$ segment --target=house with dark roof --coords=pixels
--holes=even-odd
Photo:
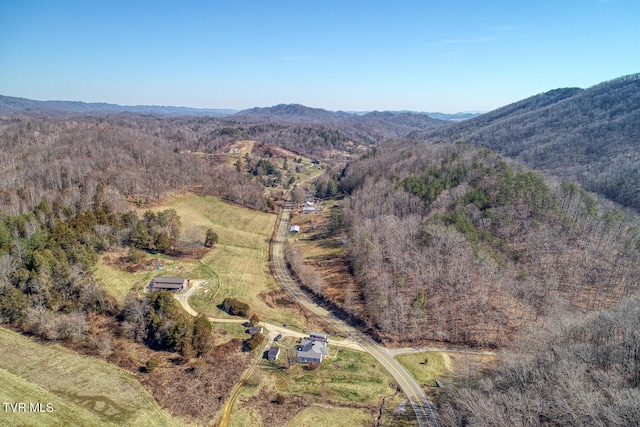
[[[187,288],[189,279],[185,278],[175,277],[156,277],[151,283],[150,290],[168,290],[177,292]]]

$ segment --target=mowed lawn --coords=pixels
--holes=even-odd
[[[94,358],[83,356],[58,345],[41,344],[7,329],[0,328],[0,346],[2,353],[0,360],[0,401],[10,403],[26,403],[26,411],[14,412],[4,406],[0,407],[0,426],[49,426],[54,425],[101,426],[105,425],[124,426],[147,426],[188,425],[180,420],[173,418],[165,411],[159,408],[151,394],[145,390],[132,374]],[[42,405],[41,411],[32,410],[32,403],[36,409],[38,402]]]

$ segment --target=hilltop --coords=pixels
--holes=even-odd
[[[579,183],[587,189],[601,194],[617,202],[635,209],[640,209],[640,175],[637,171],[640,164],[639,140],[640,130],[640,73],[608,81],[587,89],[569,88],[549,91],[451,126],[433,131],[414,131],[408,136],[431,142],[451,142],[462,141],[490,148],[504,155],[522,161],[530,167],[561,178]]]

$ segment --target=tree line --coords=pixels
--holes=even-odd
[[[455,385],[450,381],[438,408],[439,419],[442,426],[457,426],[464,425],[487,426],[511,425],[516,426],[538,425],[593,426],[636,426],[640,417],[640,337],[637,326],[640,321],[640,299],[635,295],[614,308],[583,315],[556,313],[538,326],[529,328],[507,352],[501,355],[495,368],[484,373],[457,379]]]

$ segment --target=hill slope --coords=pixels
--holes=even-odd
[[[441,130],[412,132],[411,137],[436,142],[449,142],[462,141],[487,147],[507,156],[522,161],[531,167],[565,179],[577,182],[589,190],[598,192],[624,205],[640,209],[640,141],[640,73],[619,78],[584,90],[574,88],[553,90],[510,105]]]
[[[637,220],[624,217],[620,211],[607,212],[585,191],[574,184],[552,185],[540,174],[529,171],[517,163],[509,164],[496,152],[463,144],[394,143],[381,145],[367,157],[349,164],[341,182],[344,190],[350,193],[349,203],[342,209],[342,217],[349,229],[348,250],[352,270],[365,303],[364,320],[375,326],[386,339],[407,341],[436,340],[459,344],[502,346],[525,327],[556,310],[580,311],[612,306],[621,296],[638,291],[637,266],[640,255],[635,245],[639,237],[635,230]]]
[[[452,123],[446,120],[435,119],[424,113],[404,112],[371,112],[363,114],[346,113],[341,111],[335,112],[293,104],[282,104],[272,107],[243,110],[232,118],[227,119],[227,122],[236,121],[235,126],[246,133],[246,122],[262,124],[258,127],[254,125],[252,129],[259,128],[262,134],[258,139],[273,144],[278,144],[278,141],[297,140],[296,144],[303,146],[310,145],[349,150],[348,142],[365,145],[376,144],[388,139],[402,138],[409,133],[442,127]],[[284,146],[291,150],[296,151],[295,145]]]
[[[0,424],[9,426],[30,425],[138,425],[159,426],[171,424],[178,425],[183,424],[159,408],[152,395],[144,389],[132,374],[96,359],[84,356],[57,345],[44,345],[4,328],[0,328],[0,340],[3,350],[3,356],[0,362],[0,395],[4,402],[26,402],[43,404],[42,412],[22,411],[12,412],[4,408]],[[48,402],[50,411],[45,411]]]

